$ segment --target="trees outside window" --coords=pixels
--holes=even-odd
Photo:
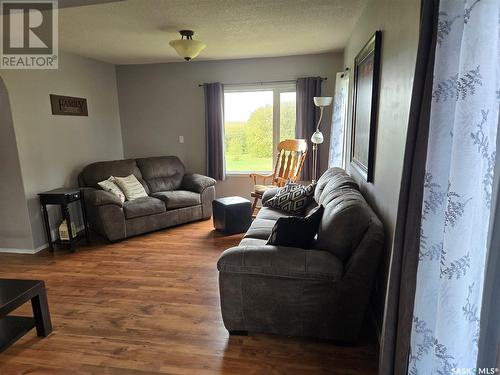
[[[276,152],[277,144],[280,140],[295,138],[295,89],[277,87],[272,89],[248,90],[225,90],[225,147],[226,169],[228,173],[237,173],[257,171],[262,172],[273,171],[273,156]]]

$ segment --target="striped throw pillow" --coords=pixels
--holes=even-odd
[[[129,201],[148,196],[143,186],[137,179],[133,174],[126,177],[114,177],[116,183],[124,193],[127,200]]]
[[[123,204],[125,200],[126,199],[124,194],[117,184],[116,185],[115,178],[112,176],[106,180],[99,182],[98,183],[98,184],[102,189],[115,195],[120,199]]]

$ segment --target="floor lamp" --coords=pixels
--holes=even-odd
[[[314,97],[313,99],[316,106],[320,108],[320,116],[315,131],[311,137],[313,156],[313,163],[312,182],[315,183],[317,178],[317,167],[318,159],[317,161],[318,145],[322,143],[324,139],[322,133],[319,129],[321,124],[324,108],[332,104],[332,97]]]

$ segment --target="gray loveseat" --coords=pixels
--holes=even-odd
[[[144,158],[98,162],[85,167],[78,177],[79,184],[83,189],[89,224],[92,229],[105,236],[111,241],[116,241],[132,236],[192,221],[211,218],[212,212],[212,202],[215,196],[215,180],[211,178],[197,174],[186,174],[184,166],[180,160],[174,156]],[[132,174],[141,182],[149,196],[122,203],[118,197],[99,188],[98,182],[105,180],[111,176],[124,177]]]
[[[318,181],[313,202],[306,213],[321,203],[325,209],[316,241],[313,249],[271,246],[266,243],[276,220],[286,214],[271,208],[262,208],[239,245],[223,252],[218,262],[221,308],[224,325],[231,334],[251,331],[329,339],[344,342],[353,342],[357,340],[369,302],[381,254],[384,237],[382,224],[361,195],[354,180],[340,168],[331,168]],[[263,198],[263,203],[277,192],[273,189],[266,192]]]

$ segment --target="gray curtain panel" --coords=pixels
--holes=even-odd
[[[322,77],[306,77],[297,79],[296,94],[296,135],[298,139],[305,139],[308,143],[309,149],[308,154],[304,163],[301,176],[301,180],[308,181],[312,179],[313,160],[312,159],[312,146],[310,139],[316,128],[317,122],[319,119],[319,108],[314,105],[313,98],[316,96],[321,96],[321,89]],[[320,166],[319,159],[321,144],[318,150],[317,175],[319,178],[320,172]]]
[[[423,191],[429,129],[430,110],[432,97],[432,87],[438,18],[439,0],[422,0],[420,33],[410,110],[405,152],[394,241],[391,259],[385,305],[384,322],[382,331],[379,375],[406,375],[410,343],[419,249],[420,243],[420,231]]]
[[[500,324],[498,324],[498,318],[500,315],[500,282],[500,153],[497,153],[495,167],[495,179],[492,191],[492,209],[490,225],[490,236],[486,266],[482,307],[480,321],[480,328],[479,345],[477,367],[483,368],[500,367]],[[497,145],[496,150],[500,150],[500,137],[497,137]]]
[[[209,83],[204,85],[205,103],[205,117],[206,139],[206,165],[207,175],[217,180],[225,180],[226,172],[225,168],[224,147],[224,92],[222,83],[217,82],[215,83]]]

